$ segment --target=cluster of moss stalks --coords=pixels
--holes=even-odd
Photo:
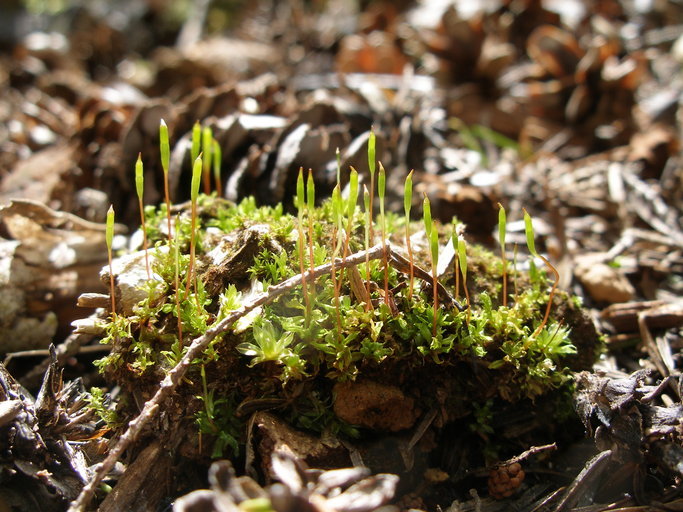
[[[165,205],[145,208],[142,216],[146,278],[141,285],[147,295],[130,312],[117,311],[115,273],[111,272],[112,310],[102,343],[113,344],[111,353],[97,363],[103,374],[143,400],[150,396],[168,371],[178,364],[192,340],[257,296],[267,298],[211,341],[201,357],[196,358],[174,397],[178,417],[194,427],[203,445],[200,451],[213,457],[238,455],[245,440],[244,424],[253,411],[272,410],[298,428],[347,436],[363,435],[364,430],[340,420],[334,413],[334,384],[366,380],[393,385],[420,404],[420,410],[440,410],[442,424],[462,420],[488,440],[495,441],[495,427],[490,420],[496,407],[553,396],[559,412],[570,407],[566,399],[572,386],[571,371],[591,362],[598,350],[594,329],[581,313],[578,301],[557,289],[543,269],[555,270],[535,251],[531,218],[527,217],[527,246],[533,257],[526,260],[527,272],[505,257],[505,212],[501,206],[499,239],[501,256],[465,241],[463,225],[432,222],[428,199],[424,199],[422,222],[411,221],[412,173],[405,182],[405,216],[384,212],[385,169],[375,172],[374,136],[369,144],[370,190],[364,187],[363,208],[358,205],[358,174],[351,169],[345,194],[338,185],[330,199],[317,203],[312,175],[300,173],[295,196],[296,216],[283,211],[283,206],[259,207],[251,197],[236,205],[219,198],[217,193],[198,194],[201,176],[209,192],[208,172],[215,170],[216,183],[220,183],[220,156],[209,132],[196,128],[192,152],[193,174],[190,207],[172,207],[167,191]],[[168,170],[168,134],[162,121],[161,148],[163,172]],[[300,274],[299,285],[281,288],[269,299],[269,290]],[[142,160],[136,167],[136,183],[142,199]],[[312,270],[327,263],[329,271],[320,275]],[[379,199],[379,217],[373,217],[374,201]],[[119,423],[127,409],[119,403]],[[106,414],[111,426],[117,426],[116,417]],[[542,260],[548,265],[540,268],[534,263]],[[107,237],[111,254],[111,231]]]

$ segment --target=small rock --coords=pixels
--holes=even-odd
[[[93,315],[87,318],[74,320],[71,324],[74,329],[74,334],[83,334],[95,336],[102,336],[106,335],[107,322]]]
[[[577,277],[593,300],[600,302],[618,303],[631,301],[635,294],[635,290],[629,281],[616,269],[611,267],[604,262],[604,255],[601,253],[591,253],[577,257],[574,272]]]
[[[355,382],[341,382],[334,385],[334,412],[341,419],[351,424],[377,430],[395,432],[412,427],[420,412],[415,408],[413,399],[405,396],[403,392],[397,387],[369,381],[359,381]]]
[[[145,251],[139,251],[134,253],[125,255],[115,259],[112,263],[116,287],[116,302],[117,310],[125,315],[132,315],[137,304],[148,297],[149,292],[145,284],[149,279],[146,268],[145,259]],[[105,265],[100,272],[100,280],[109,289],[109,276],[110,270],[109,265]],[[149,259],[151,267],[158,251],[168,252],[167,246],[153,249],[149,249]],[[161,277],[156,274],[152,273],[151,279],[163,281]],[[163,287],[157,287],[156,296],[160,296],[163,291]]]

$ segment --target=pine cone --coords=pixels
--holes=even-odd
[[[524,480],[525,474],[520,464],[516,462],[511,464],[497,466],[490,471],[489,475],[488,484],[489,494],[495,499],[501,499],[509,497],[515,493]]]

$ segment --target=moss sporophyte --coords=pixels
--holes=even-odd
[[[343,197],[338,186],[331,198],[316,206],[313,174],[299,173],[294,201],[296,217],[284,212],[282,207],[257,206],[251,197],[238,204],[197,192],[205,169],[198,147],[197,154],[193,161],[191,212],[176,217],[174,237],[163,227],[168,221],[168,205],[144,210],[151,278],[139,284],[145,298],[113,318],[104,341],[113,344],[111,354],[99,362],[100,370],[124,389],[165,394],[158,384],[166,375],[179,400],[188,400],[182,411],[199,427],[211,456],[234,456],[245,440],[245,403],[275,404],[282,416],[300,428],[341,433],[360,432],[335,414],[335,383],[373,381],[398,386],[405,395],[420,401],[422,409],[440,409],[444,423],[457,419],[475,424],[483,420],[473,412],[485,407],[566,396],[578,360],[571,333],[574,328],[586,329],[582,315],[568,295],[555,289],[543,272],[518,276],[519,291],[507,298],[507,261],[479,245],[466,244],[453,225],[442,225],[432,220],[427,198],[424,204],[424,224],[410,221],[412,173],[407,176],[403,217],[384,212],[385,170],[379,166],[380,225],[374,230],[371,211],[372,195],[363,184],[363,212],[357,203],[358,175],[352,170],[349,195]],[[458,303],[455,283],[462,281],[466,304]],[[529,253],[549,262],[537,253],[529,232]],[[495,441],[495,433],[487,432],[487,440]]]

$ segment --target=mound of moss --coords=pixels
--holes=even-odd
[[[573,371],[590,365],[600,348],[599,337],[575,298],[556,292],[547,322],[543,323],[551,287],[546,275],[533,265],[531,273],[506,267],[508,297],[502,306],[503,261],[481,246],[466,245],[467,290],[471,303],[467,308],[462,277],[449,247],[454,226],[438,226],[435,236],[442,262],[435,295],[432,256],[422,225],[388,214],[383,220],[386,242],[382,246],[380,226],[356,209],[341,225],[332,200],[294,216],[277,207],[257,207],[252,198],[235,205],[211,196],[199,196],[195,220],[196,272],[188,273],[192,218],[187,210],[173,216],[173,237],[168,237],[166,207],[146,209],[146,222],[150,275],[145,274],[143,253],[128,256],[127,265],[113,264],[120,310],[111,318],[102,341],[112,345],[111,353],[97,363],[108,380],[121,386],[129,399],[119,402],[118,422],[134,413],[134,403],[150,398],[167,372],[177,364],[191,341],[231,313],[260,297],[260,304],[215,338],[199,358],[195,359],[167,410],[171,420],[185,426],[186,457],[234,457],[244,452],[247,420],[256,412],[269,410],[295,428],[325,436],[331,435],[360,441],[390,433],[410,435],[421,424],[441,432],[454,427],[482,443],[482,452],[492,456],[517,449],[542,432],[552,433],[560,420],[569,415]],[[270,292],[303,272],[309,274],[302,284]],[[370,225],[380,250],[368,251]],[[327,264],[330,270],[314,278],[311,268]],[[511,411],[529,410],[522,420],[509,419]],[[127,302],[122,283],[137,291]],[[411,236],[411,252],[404,251],[406,230]],[[516,420],[526,426],[510,430]],[[110,282],[107,268],[102,280]]]

